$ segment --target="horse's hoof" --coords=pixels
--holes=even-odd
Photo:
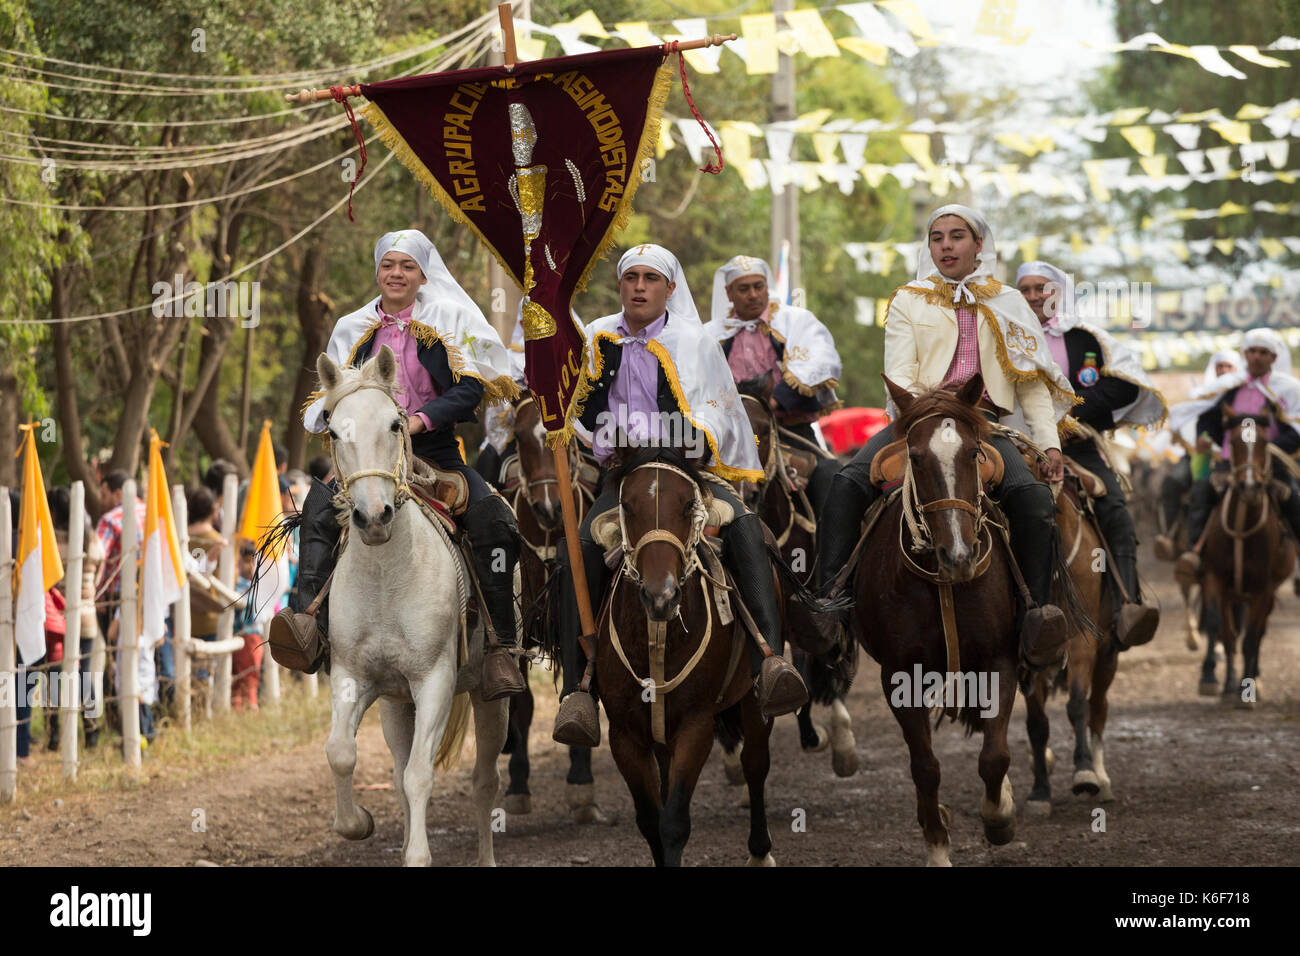
[[[1031,799],[1026,801],[1024,811],[1026,817],[1033,818],[1042,819],[1050,817],[1051,813],[1051,802],[1047,799]]]
[[[813,724],[815,743],[808,744],[801,741],[801,747],[806,752],[822,752],[830,745],[830,733],[826,726],[822,724]]]
[[[364,832],[357,831],[352,833],[336,827],[336,831],[346,839],[357,841],[365,840],[374,834],[375,825],[373,817],[370,812],[363,807],[357,805],[356,809],[360,815],[364,818]]]
[[[514,794],[507,794],[504,799],[503,806],[508,815],[518,815],[529,814],[531,811],[531,798],[530,794],[524,793],[518,793]]]
[[[1109,780],[1101,780],[1100,789],[1098,795],[1098,801],[1104,803],[1113,802],[1115,798]]]
[[[1016,831],[1016,821],[1013,815],[1006,823],[998,824],[984,822],[984,834],[989,843],[995,846],[1006,845],[1014,839]]]
[[[858,760],[855,749],[837,750],[832,752],[832,767],[835,775],[842,778],[854,776],[858,769]]]
[[[949,854],[950,845],[945,844],[938,846],[927,846],[927,867],[944,867],[951,868],[953,864],[951,862]]]
[[[751,855],[747,861],[746,866],[751,867],[774,867],[777,865],[770,852],[761,858]]]
[[[1073,775],[1072,792],[1076,795],[1096,795],[1100,790],[1100,781],[1096,773],[1092,770],[1079,770]]]
[[[1219,691],[1219,687],[1216,681],[1212,679],[1202,679],[1198,685],[1198,695],[1205,697],[1213,697],[1218,695]]]

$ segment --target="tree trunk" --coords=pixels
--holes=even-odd
[[[0,486],[13,488],[18,486],[18,474],[17,459],[7,453],[9,448],[18,446],[19,436],[18,432],[20,409],[20,401],[18,393],[18,383],[10,363],[0,363],[0,440],[4,441],[0,448]]]
[[[96,521],[105,509],[100,499],[100,484],[84,455],[76,388],[76,379],[72,361],[69,323],[57,322],[51,325],[55,363],[56,398],[62,442],[63,458],[71,481],[82,481],[85,487],[85,501],[87,510]],[[61,318],[67,315],[67,305],[64,272],[56,268],[50,273],[52,318]]]
[[[244,453],[221,415],[220,406],[220,384],[218,370],[234,326],[234,320],[225,317],[209,326],[209,333],[203,339],[200,354],[200,381],[197,387],[203,389],[190,397],[194,412],[186,414],[192,419],[194,431],[207,452],[215,458],[224,458],[235,466],[241,477],[247,477],[251,470]]]
[[[303,359],[297,374],[288,412],[284,438],[289,467],[305,470],[305,460],[308,437],[302,422],[301,410],[316,385],[315,361],[318,355],[325,350],[332,328],[334,304],[318,287],[324,269],[322,244],[315,242],[308,249],[303,261],[297,295],[297,314],[304,342]]]

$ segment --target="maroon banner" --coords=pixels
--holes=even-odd
[[[369,103],[362,111],[390,149],[460,223],[469,224],[523,291],[526,375],[548,431],[570,433],[584,365],[584,336],[570,314],[570,304],[627,221],[643,163],[658,141],[660,116],[673,73],[664,64],[661,46],[605,51],[499,67],[462,70],[360,86]]]

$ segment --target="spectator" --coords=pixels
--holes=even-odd
[[[224,459],[216,459],[211,464],[204,476],[203,483],[214,495],[215,501],[212,525],[214,529],[221,530],[221,519],[224,502],[224,487],[225,477],[230,474],[237,474],[238,470],[232,463]]]
[[[103,546],[86,516],[83,520],[83,556],[81,590],[79,662],[82,721],[85,734],[85,748],[90,749],[97,745],[99,734],[99,719],[102,713],[102,673],[91,676],[91,656],[99,633],[95,602],[95,585],[104,557]],[[61,487],[52,490],[49,501],[56,539],[65,568],[69,562],[69,490]],[[58,723],[53,723],[50,748],[57,747]],[[66,590],[68,583],[66,579],[60,584]]]
[[[238,711],[246,708],[253,712],[258,712],[258,694],[260,683],[260,674],[264,651],[263,643],[264,621],[253,616],[252,604],[237,613],[236,622],[236,636],[244,638],[244,648],[234,653],[232,660],[232,708]],[[251,586],[256,560],[256,545],[248,539],[241,539],[240,549],[238,591],[246,594]]]
[[[102,515],[95,529],[103,547],[104,559],[100,567],[100,577],[97,589],[97,610],[100,632],[107,636],[106,650],[111,650],[114,645],[109,626],[120,602],[120,575],[123,510],[122,492],[125,483],[130,477],[127,472],[119,469],[108,472],[101,486],[101,501],[111,507]],[[143,538],[146,510],[145,503],[137,497],[135,501],[137,536],[137,548]],[[116,657],[112,654],[106,654],[106,663]]]
[[[332,464],[330,458],[324,455],[318,455],[309,461],[308,470],[310,475],[313,479],[325,482],[332,469]]]
[[[273,457],[275,462],[277,474],[283,476],[286,472],[288,463],[287,458],[288,453],[286,448],[281,444],[277,443],[273,443]]]
[[[216,498],[210,487],[205,485],[189,490],[187,498],[189,546],[199,572],[206,575],[215,575],[219,563],[220,553],[227,543],[215,526]],[[219,612],[213,609],[216,602],[198,588],[191,588],[191,631],[194,640],[212,641],[216,639],[217,623]],[[196,672],[197,679],[206,681],[208,674],[205,669]]]

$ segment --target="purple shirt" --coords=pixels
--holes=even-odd
[[[1063,335],[1052,334],[1045,331],[1045,337],[1054,360],[1065,376],[1068,378],[1070,374],[1070,368],[1067,348]],[[1051,317],[1044,325],[1045,329],[1055,329],[1058,324],[1058,317]]]
[[[1250,383],[1257,381],[1266,387],[1270,375],[1266,374],[1256,380],[1247,375],[1247,381],[1237,389],[1232,404],[1232,411],[1235,416],[1259,416],[1265,414],[1267,407],[1267,397],[1256,388],[1250,387]],[[1226,461],[1230,461],[1230,436],[1225,434],[1222,445],[1222,458]],[[1269,441],[1276,439],[1279,430],[1275,421],[1265,433],[1265,439]]]
[[[394,316],[389,316],[383,310],[382,305],[377,305],[377,311],[382,323],[375,334],[371,354],[375,356],[382,345],[388,345],[394,353],[397,361],[396,381],[399,387],[396,398],[407,413],[419,417],[423,422],[426,430],[432,429],[429,417],[417,411],[439,396],[440,392],[427,371],[420,362],[418,356],[419,342],[409,331],[408,327],[414,308],[414,303]]]
[[[623,317],[615,330],[623,338],[620,364],[609,390],[607,412],[611,417],[612,428],[598,427],[593,435],[593,447],[597,460],[603,464],[614,451],[615,429],[620,429],[631,439],[643,440],[660,437],[660,425],[658,399],[658,359],[647,349],[647,343],[662,331],[668,319],[666,312],[633,337]]]

